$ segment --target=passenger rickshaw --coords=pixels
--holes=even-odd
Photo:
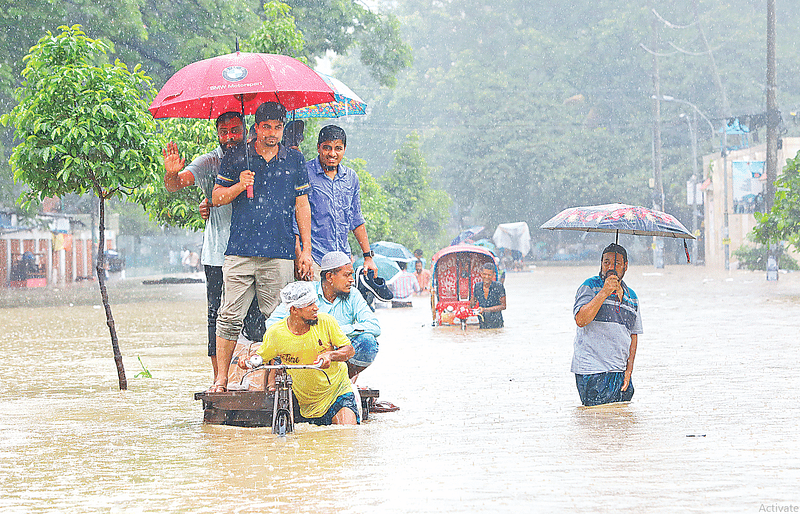
[[[435,326],[450,325],[460,325],[463,329],[468,324],[479,324],[478,317],[470,306],[471,293],[475,283],[481,281],[480,270],[487,262],[493,265],[496,277],[498,271],[494,255],[486,248],[479,246],[467,244],[459,244],[447,247],[436,253],[432,258],[431,302],[433,322]]]

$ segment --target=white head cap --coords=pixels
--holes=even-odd
[[[317,301],[317,295],[313,285],[309,282],[299,281],[288,283],[281,291],[280,295],[282,302],[289,308],[293,307],[300,308],[306,307]]]
[[[324,271],[332,270],[352,263],[348,255],[341,251],[331,251],[324,255],[321,261],[320,266],[321,270]]]

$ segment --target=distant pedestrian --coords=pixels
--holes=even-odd
[[[420,291],[419,283],[414,275],[406,270],[407,266],[406,262],[397,261],[400,271],[386,283],[394,295],[392,302],[392,308],[408,307],[412,307],[412,295]]]
[[[430,271],[424,268],[421,260],[417,260],[415,263],[415,272],[414,274],[419,284],[420,288],[419,294],[421,295],[430,293],[431,275]]]

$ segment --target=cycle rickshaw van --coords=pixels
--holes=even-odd
[[[432,269],[431,300],[433,323],[437,326],[446,325],[455,325],[478,324],[478,318],[470,307],[470,299],[474,284],[481,281],[480,272],[483,266],[488,263],[493,265],[496,277],[498,272],[494,255],[487,249],[480,246],[465,244],[459,244],[446,247],[435,254],[432,258]]]

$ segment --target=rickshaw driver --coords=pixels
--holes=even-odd
[[[317,294],[317,306],[321,312],[331,314],[335,318],[353,346],[355,354],[347,361],[349,378],[355,381],[358,374],[372,364],[379,350],[377,338],[381,333],[380,325],[376,316],[369,307],[361,294],[353,285],[353,269],[349,256],[339,250],[325,254],[321,261],[320,281],[311,282]],[[266,321],[267,328],[289,316],[288,306],[282,302]]]
[[[299,403],[301,415],[316,425],[346,424],[353,425],[361,423],[357,404],[348,375],[347,361],[355,352],[348,337],[343,333],[334,317],[328,314],[318,312],[316,291],[312,283],[299,281],[289,284],[280,291],[281,301],[289,312],[289,317],[274,324],[268,329],[258,353],[265,362],[280,357],[282,364],[316,365],[327,373],[312,369],[287,369],[292,378],[292,389]],[[248,366],[248,359],[240,359],[240,366]]]

